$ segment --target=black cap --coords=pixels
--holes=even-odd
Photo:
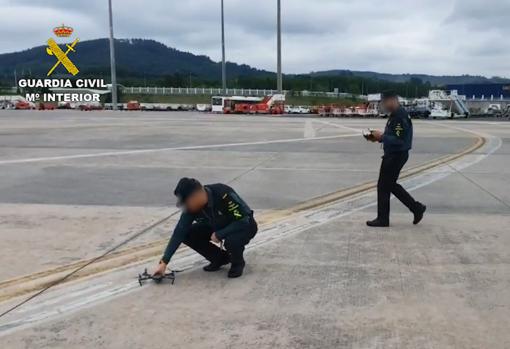
[[[186,201],[193,193],[202,188],[201,184],[198,180],[191,178],[184,178],[180,179],[174,191],[174,195],[178,198],[177,206],[181,206],[185,204]]]
[[[384,101],[384,99],[394,98],[398,98],[398,95],[396,91],[392,90],[385,90],[387,91],[383,91],[382,95],[381,93],[381,97]]]

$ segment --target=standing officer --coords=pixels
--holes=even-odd
[[[382,100],[383,108],[390,113],[389,119],[386,125],[384,132],[373,130],[369,139],[370,141],[383,143],[384,154],[381,165],[377,189],[378,189],[378,214],[376,219],[366,222],[369,227],[389,227],[390,201],[390,196],[392,192],[414,215],[413,224],[417,224],[421,221],[426,210],[426,206],[415,200],[401,185],[397,183],[401,170],[407,161],[409,156],[409,151],[412,147],[413,133],[413,127],[411,119],[408,113],[400,104],[398,100],[398,96],[395,92],[389,91],[382,94]]]
[[[183,211],[154,275],[163,275],[169,262],[182,242],[207,259],[211,263],[203,268],[206,272],[213,272],[218,270],[224,265],[231,263],[231,267],[228,273],[228,278],[236,278],[242,275],[245,264],[243,254],[245,247],[256,234],[258,229],[252,210],[237,194],[231,187],[223,184],[214,184],[202,186],[200,182],[192,178],[181,178],[174,192],[178,199],[178,206],[183,206]],[[223,240],[226,251],[210,242],[219,243]]]

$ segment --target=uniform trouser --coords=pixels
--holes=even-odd
[[[397,182],[401,170],[407,161],[409,156],[408,152],[397,152],[399,153],[386,154],[383,156],[380,171],[378,183],[378,219],[382,222],[386,223],[389,222],[390,206],[390,196],[392,192],[412,213],[416,210],[417,203],[411,195],[399,184]]]
[[[209,224],[197,223],[193,224],[187,238],[184,242],[187,246],[191,248],[211,262],[217,262],[230,259],[233,265],[234,264],[242,263],[244,260],[243,255],[245,247],[256,234],[258,229],[256,221],[252,218],[250,221],[250,225],[244,230],[234,232],[227,236],[224,241],[224,245],[227,251],[222,250],[211,242],[210,238],[214,230]]]

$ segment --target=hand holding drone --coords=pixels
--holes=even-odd
[[[372,142],[376,142],[380,141],[381,136],[382,136],[380,131],[371,129],[367,129],[362,132],[363,137],[368,141]]]
[[[158,284],[162,282],[165,278],[171,280],[171,284],[173,285],[175,281],[175,271],[172,271],[163,275],[152,275],[148,273],[147,269],[145,269],[143,273],[138,275],[138,281],[141,287],[143,285],[143,281],[152,280]]]

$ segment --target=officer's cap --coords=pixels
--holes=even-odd
[[[392,90],[387,90],[383,92],[381,97],[383,100],[393,98],[398,98],[398,95],[396,91]]]
[[[193,178],[185,178],[180,179],[174,191],[174,194],[177,198],[177,206],[183,206],[188,198],[196,191],[202,189],[202,184],[197,180]]]

